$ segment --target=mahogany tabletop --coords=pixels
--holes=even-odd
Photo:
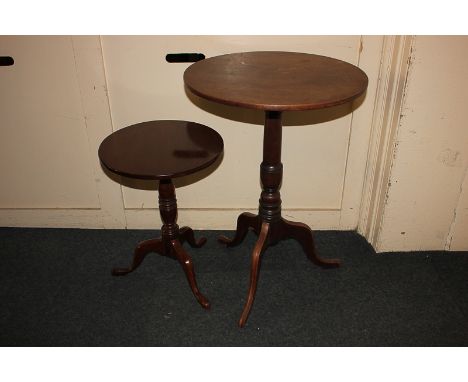
[[[223,139],[216,131],[204,125],[192,122],[172,120],[160,120],[138,123],[116,131],[103,140],[97,153],[103,165],[113,172],[129,177],[143,179],[168,179],[190,174],[207,167],[215,161],[223,151]]]
[[[188,67],[184,73],[184,82],[188,89],[198,96],[220,103],[242,107],[272,111],[301,110],[318,109],[346,103],[358,97],[365,92],[368,82],[366,74],[359,68],[349,63],[336,59],[318,55],[293,52],[262,51],[256,52],[235,53],[212,57],[195,63]]]

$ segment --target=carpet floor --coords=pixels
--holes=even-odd
[[[200,231],[209,240],[202,249],[193,249],[185,245],[194,262],[196,277],[201,291],[211,302],[211,311],[203,310],[192,295],[180,265],[172,259],[156,255],[148,255],[143,264],[133,273],[123,277],[114,277],[109,273],[112,267],[129,265],[135,244],[139,241],[158,236],[159,232],[144,230],[101,230],[0,228],[0,346],[468,346],[468,252],[416,252],[376,254],[366,240],[354,232],[322,231],[315,232],[317,250],[323,258],[341,258],[342,268],[323,270],[310,263],[297,243],[290,240],[269,248],[263,256],[256,298],[247,324],[242,330],[236,326],[246,298],[249,278],[250,256],[256,237],[251,232],[240,246],[226,249],[215,240],[222,231]]]

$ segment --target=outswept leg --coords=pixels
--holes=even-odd
[[[206,242],[208,240],[204,237],[202,237],[197,240],[195,238],[194,232],[192,228],[186,226],[179,229],[179,239],[182,245],[186,240],[192,248],[199,248],[203,246]]]
[[[233,247],[239,245],[243,241],[246,236],[248,232],[249,228],[252,228],[257,235],[259,234],[261,222],[260,218],[256,215],[248,212],[244,212],[238,216],[237,222],[237,226],[234,238],[230,239],[223,235],[219,235],[218,241],[225,244],[229,247]]]
[[[151,239],[140,242],[137,246],[134,251],[133,260],[131,266],[127,268],[116,268],[112,269],[112,275],[117,276],[125,275],[135,270],[142,262],[148,253],[153,252],[158,253],[162,255],[166,255],[163,241],[160,239]]]
[[[157,239],[153,239],[140,242],[135,249],[132,265],[128,268],[114,268],[111,275],[118,276],[126,275],[136,269],[142,262],[148,253],[153,252],[176,259],[181,265],[186,275],[190,287],[197,300],[203,308],[208,309],[210,308],[210,303],[201,293],[198,288],[195,277],[193,262],[191,258],[183,248],[181,243],[178,239],[166,240],[161,238]],[[194,244],[201,246],[207,241],[203,238]]]
[[[181,265],[186,275],[188,282],[193,293],[196,298],[202,307],[206,309],[210,309],[210,303],[201,293],[198,288],[195,277],[193,263],[190,257],[183,248],[178,240],[172,240],[171,242],[173,247],[175,256]]]
[[[300,243],[309,260],[315,264],[324,268],[335,268],[340,266],[340,260],[336,259],[324,259],[320,257],[316,254],[312,231],[307,225],[302,223],[296,222],[292,222],[282,218],[283,230],[283,239],[287,239],[290,238],[294,239]]]
[[[252,253],[252,257],[250,278],[250,282],[247,300],[240,318],[239,323],[238,322],[239,327],[243,327],[246,322],[253,304],[255,297],[259,272],[261,255],[266,248],[267,244],[267,240],[269,229],[269,223],[263,221],[261,228],[260,234]]]
[[[180,229],[176,222],[177,220],[177,203],[175,195],[175,188],[171,179],[162,179],[159,184],[159,210],[163,224],[161,228],[162,238],[147,240],[139,243],[135,250],[132,265],[128,268],[114,268],[111,273],[116,276],[126,275],[136,269],[142,262],[148,253],[153,252],[176,259],[181,265],[185,273],[191,289],[197,300],[203,308],[210,309],[210,303],[200,292],[196,283],[194,269],[192,260],[182,247],[182,243],[186,241],[193,247],[199,248],[206,243],[206,238],[195,239],[193,230],[189,227],[184,227]]]

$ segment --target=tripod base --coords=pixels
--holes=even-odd
[[[312,231],[306,224],[288,221],[282,217],[275,221],[271,222],[263,221],[260,216],[245,212],[238,216],[237,227],[234,238],[230,239],[224,236],[220,236],[218,240],[230,247],[232,247],[240,244],[246,236],[250,228],[259,236],[252,254],[250,280],[248,295],[244,308],[239,321],[239,326],[243,327],[246,322],[254,301],[257,285],[261,255],[269,245],[273,245],[283,240],[294,239],[299,242],[310,261],[319,266],[325,268],[334,268],[339,267],[341,261],[334,259],[325,259],[321,258],[316,254]]]

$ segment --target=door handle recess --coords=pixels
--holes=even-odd
[[[12,66],[14,63],[14,59],[12,57],[8,56],[0,56],[0,66]]]

